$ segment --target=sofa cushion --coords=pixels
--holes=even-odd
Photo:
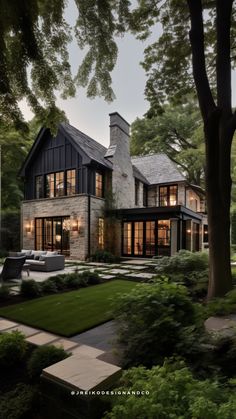
[[[46,257],[46,255],[43,255],[39,256],[39,261],[45,261]]]
[[[27,256],[31,255],[32,254],[32,250],[26,250],[22,249],[21,252],[22,253]]]
[[[31,265],[43,265],[41,266],[45,265],[45,261],[33,260],[27,260],[26,258],[26,264],[27,262]]]
[[[56,251],[47,251],[46,254],[46,256],[53,256],[58,255],[58,252]]]
[[[40,256],[45,254],[48,252],[44,251],[37,251],[33,250],[32,253],[34,255],[34,259],[37,260],[38,260]]]

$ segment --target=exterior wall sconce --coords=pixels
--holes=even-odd
[[[71,231],[80,233],[80,224],[79,220],[75,218],[75,219],[72,220],[71,227]]]
[[[27,221],[25,227],[26,234],[27,233],[31,233],[32,232],[32,228],[31,223],[30,221]]]
[[[191,233],[191,229],[189,229],[186,231],[189,235]]]

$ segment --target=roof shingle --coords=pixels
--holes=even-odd
[[[154,154],[150,155],[133,157],[131,158],[133,166],[138,169],[141,173],[147,180],[151,184],[155,184],[170,183],[175,182],[186,181],[185,177],[181,173],[177,167],[169,158],[166,154],[162,153],[157,153],[159,154]]]

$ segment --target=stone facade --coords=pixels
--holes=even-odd
[[[135,187],[133,173],[133,167],[131,161],[130,152],[129,129],[129,125],[119,114],[115,113],[116,114],[110,114],[110,146],[116,146],[114,154],[108,159],[113,163],[112,182],[112,189],[114,196],[117,209],[118,208],[133,208],[135,205]]]
[[[69,216],[71,221],[70,240],[70,258],[84,260],[88,257],[88,195],[78,195],[74,196],[49,199],[41,199],[26,201],[22,202],[22,248],[29,249],[35,249],[35,218],[53,217],[60,216],[65,217]],[[93,197],[91,197],[90,218],[90,233],[91,253],[98,249],[98,219],[104,217],[104,199]],[[78,224],[78,231],[73,231],[72,225],[75,220]]]

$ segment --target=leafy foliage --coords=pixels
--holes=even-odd
[[[31,386],[21,383],[20,383],[12,390],[0,396],[0,419],[21,419],[30,413],[33,405],[36,394],[36,392]]]
[[[34,298],[38,297],[42,294],[42,290],[40,284],[34,280],[32,279],[28,280],[22,281],[20,290],[21,294],[27,298]]]
[[[0,300],[5,300],[9,298],[9,296],[10,292],[9,287],[5,286],[7,285],[4,285],[0,286]]]
[[[115,256],[110,252],[105,250],[97,250],[91,257],[91,259],[92,261],[108,263],[114,263],[119,261],[119,258]]]
[[[68,357],[70,355],[66,352],[65,352],[63,348],[59,348],[52,345],[46,345],[37,348],[34,350],[28,362],[28,372],[31,378],[39,378],[40,374],[41,374],[43,369],[64,359]]]
[[[234,394],[234,390],[229,387],[220,385],[217,381],[206,380],[202,381],[195,379],[190,371],[183,362],[166,361],[163,366],[155,366],[150,371],[143,367],[133,368],[123,373],[120,385],[115,391],[120,392],[125,391],[129,394],[125,397],[115,396],[112,410],[105,415],[105,419],[127,419],[133,417],[142,419],[147,418],[151,419],[158,418],[168,419],[170,418],[177,419],[181,418],[186,419],[192,418],[201,419],[226,419],[235,418],[235,412],[236,404]],[[132,391],[138,392],[143,391],[145,395],[133,395]]]
[[[131,127],[131,153],[135,155],[164,152],[173,162],[177,164],[182,171],[186,176],[189,182],[199,185],[203,182],[204,174],[204,137],[203,133],[200,113],[195,102],[190,99],[187,104],[178,106],[168,105],[163,106],[161,115],[151,118],[143,117],[145,118],[135,120]]]
[[[164,257],[158,260],[157,268],[156,269],[158,273],[164,274],[173,273],[184,274],[188,274],[193,271],[197,272],[200,271],[205,271],[208,267],[208,256],[206,252],[192,252],[185,250],[180,250],[177,254],[171,257]]]
[[[210,301],[209,302],[207,306],[208,316],[214,315],[224,315],[231,314],[236,312],[236,291],[234,288],[233,290],[226,294],[227,295],[223,298],[216,298]]]
[[[180,354],[193,350],[194,344],[203,330],[203,323],[202,310],[199,305],[193,303],[188,295],[187,290],[184,286],[163,282],[151,284],[139,284],[131,293],[119,296],[114,303],[114,317],[116,321],[118,332],[120,342],[124,344],[124,361],[125,365],[137,365],[141,364],[149,366],[162,362],[165,356],[171,356],[175,353]]]
[[[24,357],[26,353],[27,348],[27,344],[25,338],[23,334],[17,331],[13,331],[12,333],[5,333],[0,336],[0,368],[11,368],[15,365],[19,363]]]

